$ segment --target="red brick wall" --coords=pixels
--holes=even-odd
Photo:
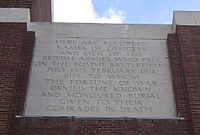
[[[26,32],[26,24],[20,23],[0,23],[0,76],[0,134],[2,135],[7,134],[9,128],[12,120],[11,119],[17,112],[20,108],[20,111],[23,110],[23,106],[24,102],[18,102],[17,98],[22,98],[19,100],[24,100],[25,94],[19,95],[20,91],[21,91],[20,84],[21,83],[22,84],[21,79],[22,81],[21,76],[25,74],[29,75],[30,66],[28,70],[27,71],[25,67],[31,62],[31,58],[30,58],[28,63],[24,63],[25,61],[22,56],[25,56],[28,49],[27,46],[28,43],[32,45],[33,47],[33,44],[34,36],[32,32]],[[23,83],[23,88],[25,88],[27,84]],[[31,34],[31,40],[28,38]],[[27,77],[23,79],[28,79]],[[32,52],[32,48],[30,48],[31,50]]]
[[[0,93],[1,91],[0,98],[0,109],[1,107],[0,114],[0,126],[1,128],[0,133],[2,134],[6,132],[7,132],[8,123],[10,115],[11,109],[12,104],[14,96],[14,92],[15,92],[18,73],[20,63],[20,59],[21,49],[23,44],[23,40],[25,28],[25,24],[15,24],[1,23],[0,26],[0,76],[0,88],[1,86]]]
[[[14,101],[12,105],[12,112],[10,116],[9,127],[9,134],[15,135],[15,134],[19,132],[20,128],[19,127],[20,123],[20,119],[17,119],[16,116],[22,116],[23,112],[24,105],[26,93],[28,81],[31,64],[32,60],[32,56],[35,39],[35,33],[33,32],[26,32],[24,38],[24,42],[22,50],[21,61],[21,63],[18,78],[17,86],[14,99],[13,99]]]
[[[179,115],[184,117],[189,121],[187,122],[190,126],[192,135],[200,135],[200,26],[190,26],[178,25],[177,27],[176,34],[169,34],[168,37],[168,45],[170,57],[170,61],[172,69],[173,81],[175,95],[176,99],[177,111]],[[173,55],[175,54],[176,51],[177,55]]]
[[[0,8],[30,8],[31,14],[31,21],[34,22],[40,21],[43,22],[50,22],[52,21],[51,8],[51,0],[0,0]]]
[[[184,77],[185,85],[187,93],[189,105],[189,111],[191,115],[193,129],[194,135],[200,135],[200,26],[177,26],[177,36],[179,43],[179,47],[181,54],[182,64]]]
[[[120,120],[114,119],[106,120],[90,119],[56,118],[21,118],[19,121],[18,130],[14,133],[17,135],[192,135],[188,129],[183,121],[175,120],[144,120],[124,119]]]
[[[184,122],[184,127],[187,127],[187,130],[191,133],[192,133],[191,120],[191,115],[189,109],[189,104],[187,92],[186,90],[184,76],[182,64],[181,54],[179,46],[179,42],[177,38],[177,34],[168,34],[168,40],[167,38],[168,47],[168,51],[171,68],[172,74],[173,87],[176,104],[176,108],[177,114],[178,117],[182,117],[186,120],[182,121]]]

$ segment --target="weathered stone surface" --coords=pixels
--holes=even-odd
[[[137,38],[142,39],[140,38],[147,39],[167,39],[167,35],[168,33],[172,33],[172,29],[171,25],[149,25],[133,24],[129,25],[119,24],[92,24],[64,23],[51,23],[33,22],[30,24],[28,24],[28,30],[32,31],[36,31],[36,35],[39,36],[46,36],[50,35],[57,36],[74,37],[88,37],[95,38],[93,37],[102,38]]]
[[[0,8],[0,22],[30,22],[30,13],[28,8],[22,8],[24,9],[20,8]]]
[[[171,74],[169,69],[168,58],[165,35],[171,31],[170,27],[166,26],[148,25],[117,25],[89,24],[53,24],[31,23],[28,30],[36,30],[37,39],[35,48],[30,80],[26,104],[25,116],[67,116],[90,117],[175,117],[175,106],[171,81]]]

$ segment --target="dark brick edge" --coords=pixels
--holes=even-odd
[[[21,51],[23,46],[24,36],[26,29],[26,24],[24,23],[0,23],[0,31],[1,29],[0,38],[0,89],[0,100],[0,129],[1,127],[0,133],[3,134],[7,132],[9,124],[10,113],[12,112],[12,106],[13,100],[15,96],[15,92],[17,87],[18,77],[18,73],[20,65],[21,57]]]
[[[181,54],[182,64],[185,82],[185,85],[187,92],[189,107],[189,112],[191,115],[192,124],[193,132],[194,135],[200,135],[200,26],[177,25],[177,35],[179,42],[179,46]]]
[[[31,66],[33,50],[34,46],[35,38],[35,33],[33,32],[25,32],[24,41],[24,45],[22,49],[21,60],[19,69],[17,87],[15,92],[15,96],[12,105],[12,113],[10,114],[9,127],[9,134],[14,134],[18,132],[19,132],[20,128],[19,126],[20,124],[20,119],[17,119],[16,116],[22,116],[23,114],[24,106],[26,95],[27,87],[29,76]]]

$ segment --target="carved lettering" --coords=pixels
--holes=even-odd
[[[171,117],[175,116],[175,111],[173,102],[173,98],[170,74],[166,44],[165,40],[126,39],[92,38],[74,38],[52,37],[45,39],[38,37],[40,39],[36,43],[36,48],[34,55],[28,89],[25,114],[27,116],[68,116],[91,117]]]

